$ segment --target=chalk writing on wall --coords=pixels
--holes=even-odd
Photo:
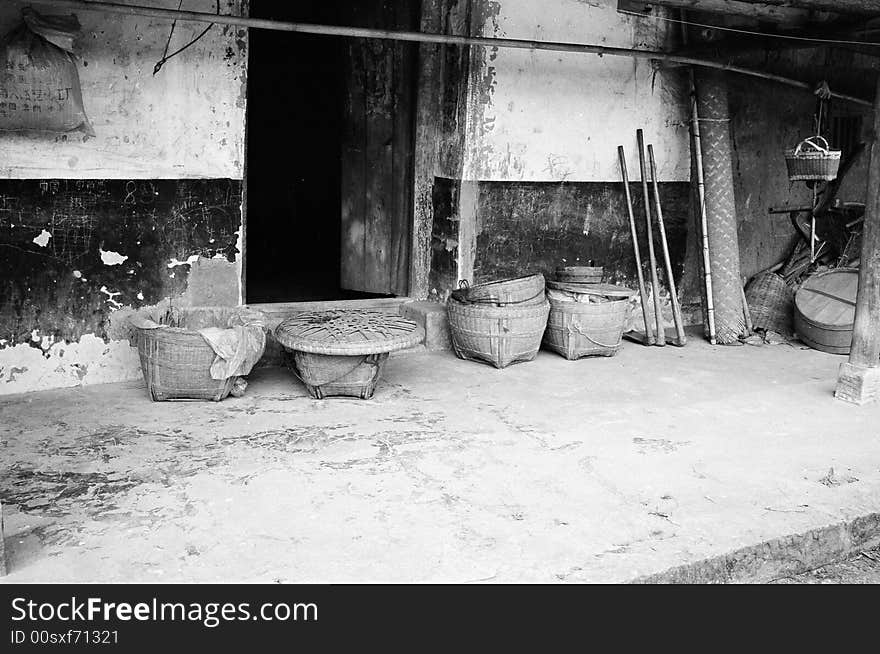
[[[33,330],[74,341],[86,333],[105,334],[109,311],[123,305],[134,306],[150,305],[185,291],[188,266],[179,266],[169,271],[168,262],[204,257],[236,261],[241,199],[241,181],[225,179],[211,180],[0,180],[0,339],[10,344],[28,340]],[[102,287],[111,290],[113,303],[108,302]]]

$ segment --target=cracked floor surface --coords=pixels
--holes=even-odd
[[[500,582],[618,582],[880,510],[880,406],[854,407],[831,398],[840,357],[787,345],[715,348],[695,339],[685,349],[624,345],[618,356],[569,362],[551,352],[501,371],[439,352],[393,355],[373,399],[312,399],[286,369],[265,368],[254,371],[246,396],[217,402],[150,402],[143,384],[114,384],[12,396],[0,400],[0,496],[4,505],[9,581]]]

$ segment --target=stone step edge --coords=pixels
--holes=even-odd
[[[796,575],[845,560],[853,555],[880,545],[880,512],[873,512],[856,518],[795,534],[784,536],[741,548],[728,553],[673,567],[661,572],[637,577],[627,582],[639,584],[659,584],[766,583]]]

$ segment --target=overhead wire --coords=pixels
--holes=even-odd
[[[167,52],[177,23],[174,19],[161,59],[154,65],[153,75],[156,75],[167,61],[186,50],[197,42],[207,34],[211,30],[215,23],[210,23],[207,27],[203,29],[201,33],[190,41],[169,55]],[[220,0],[216,0],[216,14],[220,16]],[[183,0],[179,0],[178,11],[181,9]]]

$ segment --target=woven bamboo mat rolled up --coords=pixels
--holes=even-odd
[[[699,68],[695,72],[705,185],[705,199],[708,225],[709,257],[711,268],[717,342],[721,344],[735,343],[746,331],[741,290],[740,262],[733,178],[732,155],[728,106],[727,84],[724,72]]]

